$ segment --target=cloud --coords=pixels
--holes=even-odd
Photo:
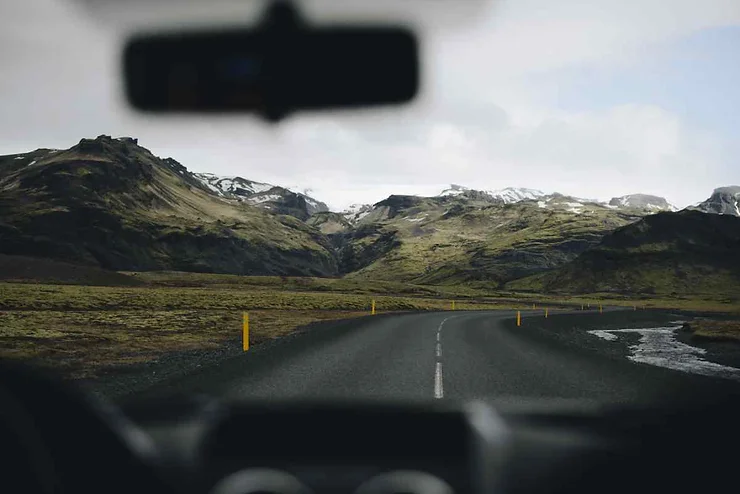
[[[329,133],[324,123],[314,134],[302,134],[302,141],[289,141],[293,148],[302,150],[300,154],[292,154],[291,175],[307,169],[302,179],[319,194],[338,197],[333,191],[361,184],[379,194],[372,201],[378,200],[394,186],[398,188],[412,183],[417,189],[436,190],[448,183],[461,183],[480,188],[498,188],[508,186],[524,186],[603,199],[634,192],[659,193],[682,205],[689,204],[698,192],[700,198],[709,194],[722,170],[711,164],[719,162],[718,151],[720,147],[711,136],[686,126],[677,116],[658,107],[646,105],[623,105],[603,111],[574,114],[553,114],[534,125],[508,125],[492,131],[486,127],[460,126],[432,121],[420,132],[421,139],[411,146],[403,139],[390,139],[381,146],[364,142],[362,133],[351,134],[345,127],[335,124],[343,132]]]
[[[337,113],[301,116],[275,128],[250,118],[148,117],[134,114],[122,105],[117,70],[119,42],[116,31],[87,18],[65,1],[29,0],[0,6],[0,64],[9,76],[0,79],[0,153],[22,151],[38,147],[68,147],[82,138],[102,134],[135,136],[155,153],[176,158],[191,169],[313,189],[316,196],[338,209],[354,202],[375,202],[392,193],[433,194],[452,182],[483,188],[524,186],[602,199],[634,192],[657,193],[682,206],[705,198],[715,186],[740,181],[735,165],[729,161],[727,143],[667,105],[629,101],[605,107],[567,111],[559,106],[559,94],[570,79],[559,72],[571,67],[600,67],[615,74],[699,30],[739,23],[740,5],[734,0],[719,0],[703,2],[650,0],[617,2],[602,0],[506,0],[491,3],[489,15],[464,28],[425,27],[425,92],[419,104],[410,108],[347,114]],[[702,94],[678,95],[701,100]]]

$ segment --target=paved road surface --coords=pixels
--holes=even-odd
[[[603,318],[618,318],[620,313],[552,316],[545,321],[540,312],[523,314],[523,326],[518,328],[513,325],[514,312],[440,312],[418,314],[384,315],[334,323],[270,344],[255,348],[246,355],[172,384],[167,388],[235,398],[323,398],[444,399],[465,400],[473,398],[499,399],[540,398],[590,399],[612,402],[629,402],[715,389],[721,392],[737,390],[740,386],[729,380],[700,376],[629,361],[626,357],[626,344],[620,345],[587,334],[588,325]],[[586,326],[573,329],[581,320]]]

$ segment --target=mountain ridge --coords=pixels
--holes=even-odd
[[[552,271],[508,283],[508,288],[541,292],[585,293],[608,292],[654,295],[715,295],[721,293],[728,299],[737,298],[733,295],[740,289],[740,259],[737,254],[740,250],[740,219],[731,215],[709,214],[692,210],[684,210],[677,212],[664,212],[647,216],[636,222],[619,228],[604,236],[599,244],[583,252],[580,256]]]
[[[295,188],[255,181],[238,176],[220,175],[208,172],[188,172],[214,193],[229,198],[242,199],[251,204],[271,209],[270,189],[275,189],[275,194],[294,194],[306,200],[308,216],[318,212],[334,212],[346,215],[351,222],[358,220],[349,217],[365,212],[384,200],[366,204],[353,204],[343,209],[333,210],[324,202],[308,194],[309,191],[297,192]],[[509,203],[562,196],[571,198],[582,203],[596,203],[619,207],[640,207],[639,202],[643,201],[652,202],[646,209],[653,211],[674,211],[678,209],[662,197],[649,194],[637,193],[614,197],[607,201],[583,198],[555,192],[547,193],[540,190],[522,187],[508,187],[492,190],[476,189],[457,184],[453,184],[436,196],[474,195],[480,198],[489,198],[493,201]],[[723,186],[715,189],[713,195],[731,190],[737,204],[733,203],[731,210],[722,213],[740,215],[740,186]],[[63,150],[40,148],[28,153],[19,153],[5,156],[21,160],[35,153],[57,153]],[[711,210],[707,205],[711,198],[683,209],[699,209],[708,212],[720,212]],[[119,139],[137,144],[137,138],[121,137]],[[434,197],[414,194],[413,197]]]
[[[293,191],[281,186],[265,183],[252,181],[238,176],[221,176],[209,173],[194,173],[194,176],[215,193],[223,197],[245,201],[249,204],[283,214],[289,214],[305,221],[313,214],[320,212],[328,212],[329,208],[326,204],[303,193]]]
[[[193,173],[173,158],[159,158],[132,138],[102,136],[83,140],[66,150],[38,149],[28,153],[0,156],[0,254],[36,256],[124,271],[168,269],[243,274],[346,276],[358,279],[403,281],[418,284],[474,283],[496,289],[514,283],[537,285],[533,278],[552,276],[598,253],[603,241],[615,232],[660,214],[677,214],[664,198],[639,193],[612,198],[609,203],[537,190],[511,187],[492,191],[480,191],[456,185],[436,196],[392,195],[373,204],[357,204],[337,213],[309,195],[271,184],[205,173]],[[717,188],[700,214],[716,212],[729,217],[738,207],[740,188]],[[685,223],[687,228],[702,231],[693,216],[679,215],[676,225]]]
[[[336,256],[327,238],[296,218],[271,213],[235,200],[218,197],[182,165],[172,158],[158,158],[131,138],[113,138],[104,135],[94,139],[83,139],[70,149],[55,151],[34,151],[18,159],[17,155],[0,157],[0,250],[7,255],[28,255],[124,271],[167,269],[244,274],[334,275],[337,271]]]
[[[706,213],[721,214],[727,214],[740,217],[740,186],[724,186],[715,189],[710,197],[706,200],[698,204],[686,209],[698,210]]]

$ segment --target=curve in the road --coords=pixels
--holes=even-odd
[[[668,394],[683,394],[715,387],[722,390],[737,383],[631,362],[623,355],[614,355],[613,343],[588,335],[588,349],[578,342],[590,327],[573,332],[572,317],[552,316],[545,323],[531,324],[530,314],[524,311],[522,328],[514,326],[514,311],[461,311],[453,314],[449,312],[384,315],[330,323],[265,347],[257,347],[245,355],[181,380],[174,387],[181,391],[206,393],[239,398],[311,398],[428,400],[433,398],[454,400],[487,399],[575,398],[614,402],[644,401]],[[617,311],[599,317],[620,317]]]

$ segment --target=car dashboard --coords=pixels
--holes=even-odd
[[[619,492],[733,492],[734,448],[740,429],[737,424],[738,399],[728,396],[646,406],[573,403],[566,405],[546,400],[512,406],[480,401],[460,403],[444,400],[426,402],[238,401],[199,396],[169,397],[117,406],[91,397],[64,384],[44,378],[0,369],[0,452],[6,460],[5,483],[24,486],[23,492],[134,492],[226,494],[272,493],[429,494],[507,493],[512,494]]]
[[[483,492],[488,490],[505,433],[502,424],[492,410],[482,405],[463,407],[362,403],[283,402],[279,403],[242,402],[229,404],[210,404],[192,416],[177,420],[147,420],[146,412],[139,416],[141,426],[173,462],[167,468],[169,480],[182,489],[221,494],[250,492],[248,485],[256,492],[329,492],[333,493],[418,492]],[[186,482],[177,482],[183,469],[198,473]]]

